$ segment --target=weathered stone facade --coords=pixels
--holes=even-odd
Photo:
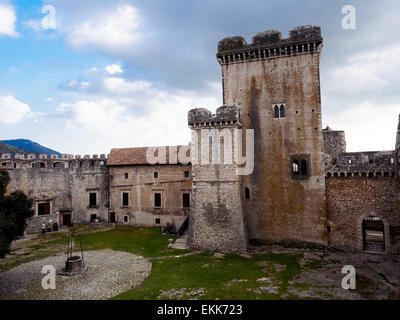
[[[237,174],[234,159],[235,129],[241,128],[240,111],[235,107],[222,107],[217,110],[215,117],[205,109],[192,109],[188,115],[188,121],[192,131],[192,143],[191,147],[193,178],[192,182],[193,186],[192,196],[193,200],[191,211],[189,226],[188,244],[191,248],[201,250],[210,250],[232,252],[246,251],[248,239],[243,213],[241,197],[240,180]],[[213,145],[208,143],[210,138],[219,145],[220,137],[223,137],[223,145],[215,151]]]
[[[189,215],[188,245],[194,249],[233,252],[246,251],[249,240],[286,241],[299,241],[351,250],[377,251],[388,254],[400,252],[400,116],[394,151],[346,152],[345,132],[321,128],[322,120],[319,74],[319,63],[323,40],[319,26],[302,26],[289,31],[289,39],[283,39],[279,31],[265,31],[254,36],[250,44],[241,36],[226,38],[218,43],[217,59],[222,68],[223,104],[214,114],[204,108],[191,109],[188,114],[188,125],[192,132],[191,146],[159,148],[151,161],[147,158],[149,148],[112,149],[109,156],[77,157],[66,155],[62,157],[28,154],[27,156],[6,154],[1,155],[0,167],[8,168],[12,179],[8,191],[20,189],[34,199],[36,216],[31,219],[27,232],[38,232],[43,218],[76,223],[89,223],[95,216],[105,221],[141,226],[165,226],[168,222],[178,229]]]
[[[65,155],[61,158],[54,156],[49,158],[45,155],[40,155],[38,159],[35,154],[23,158],[19,155],[12,156],[2,155],[2,161],[9,170],[11,181],[8,191],[21,190],[34,200],[35,215],[28,223],[27,233],[40,232],[42,223],[51,221],[56,222],[60,225],[72,223],[88,223],[95,216],[105,221],[108,221],[108,173],[106,167],[106,158],[104,154],[99,158],[96,154],[92,157],[86,155],[84,158]],[[96,205],[89,206],[89,193],[96,193]]]
[[[177,231],[190,213],[190,201],[192,185],[192,170],[191,165],[180,165],[174,164],[154,165],[144,164],[142,165],[113,165],[109,166],[110,181],[110,214],[114,214],[116,223],[146,227],[174,225]],[[160,194],[160,206],[156,205],[155,200],[156,194]],[[186,203],[183,197],[187,197]],[[124,204],[124,193],[126,198]]]
[[[244,39],[240,42],[230,38],[219,41],[217,57],[222,68],[223,80],[223,101],[228,105],[234,104],[242,109],[242,129],[254,129],[254,146],[255,168],[252,174],[241,177],[242,188],[246,187],[250,188],[251,196],[243,205],[246,216],[249,239],[257,239],[282,240],[286,239],[307,241],[323,244],[327,243],[324,169],[322,164],[323,154],[323,145],[319,74],[319,63],[322,46],[322,40],[319,27],[308,26],[290,31],[289,39],[282,39],[279,31],[264,32],[253,37],[253,42],[247,45]],[[297,156],[307,161],[308,175],[305,179],[293,178],[291,169],[292,159]],[[277,115],[275,108],[279,108]]]

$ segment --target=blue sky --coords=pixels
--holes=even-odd
[[[321,81],[323,125],[346,131],[348,151],[393,149],[400,105],[400,36],[400,4],[395,0],[380,1],[368,0],[361,1],[281,0],[277,1],[177,0],[117,1],[95,0],[78,1],[74,0],[35,1],[29,0],[0,0],[0,139],[27,138],[64,153],[81,154],[108,153],[112,147],[129,147],[188,143],[190,135],[186,119],[188,109],[195,107],[205,107],[213,110],[222,104],[220,69],[215,57],[217,42],[226,36],[241,35],[250,41],[251,37],[260,31],[276,29],[282,32],[284,38],[292,27],[309,24],[321,26],[324,39],[324,46],[321,63]],[[341,25],[343,5],[353,5],[356,10],[356,30],[344,30]],[[55,10],[55,29],[43,29],[42,19],[49,15],[41,9],[50,4]]]

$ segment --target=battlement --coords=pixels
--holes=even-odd
[[[270,59],[282,56],[287,56],[312,52],[318,51],[323,41],[321,34],[321,27],[308,25],[297,27],[289,31],[289,38],[283,39],[280,31],[271,30],[258,33],[253,38],[251,44],[248,44],[244,38],[240,36],[236,36],[225,38],[218,42],[218,49],[217,58],[220,64],[227,64],[241,62],[251,60]]]
[[[324,163],[326,175],[327,178],[334,177],[375,177],[379,176],[388,177],[395,177],[395,163],[396,159],[394,151],[377,151],[375,152],[358,152],[340,153],[337,157],[330,160],[326,159]]]
[[[82,160],[82,156],[81,155],[63,154],[60,156],[56,154],[49,155],[45,154],[40,154],[38,155],[34,153],[25,154],[15,153],[17,154],[13,155],[10,153],[4,153],[6,154],[1,154],[1,159],[4,160],[23,160],[27,161],[40,160]],[[107,158],[106,154],[101,154],[100,157],[97,153],[93,155],[85,155],[83,158],[85,160],[106,160]]]
[[[241,109],[235,106],[221,106],[216,110],[216,114],[212,114],[208,109],[203,108],[199,108],[193,109],[188,112],[188,123],[189,127],[193,128],[198,127],[222,127],[241,126]]]

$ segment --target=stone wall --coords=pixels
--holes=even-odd
[[[188,215],[190,208],[183,208],[183,193],[191,195],[192,183],[192,169],[190,164],[186,165],[176,164],[167,164],[163,165],[131,165],[109,166],[110,182],[110,212],[115,212],[117,222],[123,224],[127,224],[144,227],[165,226],[169,223],[175,225],[176,229],[180,227]],[[162,206],[159,208],[154,208],[154,193],[161,193]],[[122,199],[122,193],[129,193],[129,202],[128,206],[123,206]],[[154,178],[154,172],[158,172],[158,178]],[[185,177],[185,171],[189,172],[188,177]],[[128,221],[123,220],[126,216]],[[124,178],[127,173],[128,178]]]
[[[210,111],[203,109],[192,109],[188,115],[188,123],[192,130],[192,152],[193,172],[192,207],[190,213],[188,241],[189,247],[193,249],[228,252],[241,252],[247,249],[248,241],[247,232],[243,214],[240,181],[236,171],[237,167],[234,160],[230,165],[225,157],[230,155],[235,160],[235,148],[228,149],[228,145],[235,146],[234,130],[240,127],[240,111],[237,107],[225,106],[218,109],[216,114],[211,120],[209,116],[198,116],[202,113],[211,115]],[[218,138],[207,145],[208,141],[212,136]],[[219,139],[221,134],[224,139]],[[206,137],[205,141],[201,137]]]
[[[255,145],[255,168],[253,174],[241,177],[241,194],[245,186],[250,189],[251,199],[242,202],[250,238],[278,241],[283,240],[297,240],[323,244],[327,244],[325,186],[323,162],[323,147],[319,71],[319,64],[322,47],[322,40],[319,27],[307,27],[297,28],[290,33],[290,38],[282,39],[273,31],[254,36],[252,44],[228,38],[220,42],[217,57],[222,69],[224,103],[228,105],[234,104],[242,109],[242,121],[243,129],[254,129]],[[309,159],[309,175],[307,179],[292,179],[292,156],[301,155]],[[275,118],[274,107],[283,105],[285,110],[284,117]]]
[[[48,223],[51,221],[51,225],[52,227],[54,222],[60,223],[59,222],[59,213],[54,213],[56,214],[52,214],[43,216],[35,216],[27,220],[27,224],[26,233],[29,234],[39,233],[42,232],[42,226],[43,222]]]
[[[385,234],[386,238],[389,242],[387,246],[388,253],[400,253],[400,195],[399,182],[397,177],[385,177],[381,176],[369,178],[367,177],[331,177],[326,179],[326,192],[328,216],[328,225],[330,226],[329,239],[330,245],[342,248],[356,250],[363,250],[362,243],[362,232],[361,225],[363,218],[369,215],[379,216],[388,226],[389,235]]]
[[[40,232],[42,219],[56,219],[60,226],[63,224],[63,214],[71,214],[71,223],[89,223],[92,212],[105,221],[108,221],[108,177],[106,165],[106,158],[102,154],[100,158],[96,155],[92,157],[86,156],[83,159],[79,156],[75,159],[66,155],[61,158],[57,157],[49,158],[45,155],[37,157],[34,153],[31,157],[19,155],[12,156],[2,155],[2,161],[7,162],[7,166],[11,180],[8,190],[10,192],[17,190],[21,190],[34,200],[34,204],[35,216],[28,222],[27,232]],[[89,208],[89,193],[94,191],[98,193],[97,199],[98,203],[95,208]],[[39,215],[39,203],[49,203],[49,207],[50,215]]]
[[[346,147],[345,132],[343,131],[333,130],[328,127],[324,129],[323,130],[324,152],[330,156],[331,158],[335,158],[341,153],[345,153],[346,151]]]

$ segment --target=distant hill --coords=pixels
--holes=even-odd
[[[5,146],[3,145],[10,147],[9,151],[2,152],[0,148],[0,153],[25,153],[25,154],[30,152],[40,154],[40,153],[49,155],[54,154],[58,154],[60,157],[61,153],[43,146],[37,143],[27,139],[16,139],[14,140],[4,140],[0,141],[1,145],[0,147]]]
[[[4,153],[9,153],[13,154],[18,153],[26,153],[26,151],[15,147],[7,144],[3,143],[0,142],[0,155]]]

